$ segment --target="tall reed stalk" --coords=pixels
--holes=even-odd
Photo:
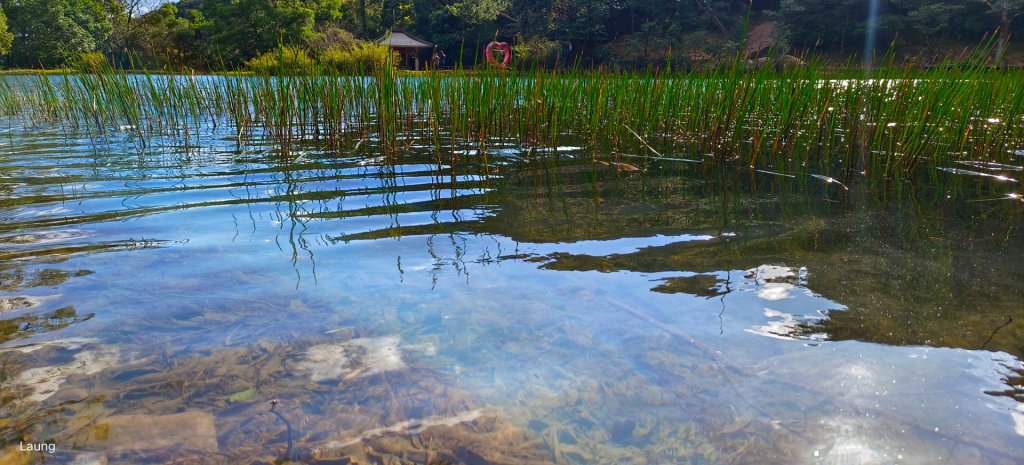
[[[41,75],[35,80],[0,81],[0,114],[34,125],[63,125],[97,134],[127,130],[143,143],[154,134],[163,133],[190,138],[207,128],[231,126],[240,146],[255,138],[269,138],[287,151],[296,144],[316,143],[341,148],[376,147],[388,156],[399,156],[406,146],[430,144],[440,164],[458,161],[455,147],[475,143],[483,157],[494,142],[519,144],[526,149],[557,145],[568,137],[585,143],[594,151],[681,154],[753,167],[820,172],[867,171],[890,179],[923,165],[970,159],[1006,161],[1024,147],[1024,89],[1020,72],[989,69],[982,64],[952,64],[925,70],[885,63],[875,79],[847,79],[856,69],[827,69],[815,62],[801,67],[753,69],[739,59],[730,65],[640,72],[573,69],[557,72],[534,67],[504,70],[464,70],[403,74],[390,63],[366,69],[312,68],[301,74],[272,73],[215,77],[134,75],[106,67],[79,74]]]

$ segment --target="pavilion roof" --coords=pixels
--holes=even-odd
[[[406,32],[396,30],[381,38],[378,42],[382,44],[386,44],[393,48],[433,48],[434,44],[414,36]]]

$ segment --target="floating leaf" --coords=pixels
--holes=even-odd
[[[252,398],[256,391],[255,386],[246,390],[238,392],[229,396],[228,399],[229,402],[234,402],[234,403],[247,401]]]

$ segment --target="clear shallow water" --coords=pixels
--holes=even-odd
[[[468,155],[460,167],[437,166],[433,152],[413,150],[391,161],[372,154],[299,149],[286,156],[269,145],[236,149],[229,130],[196,136],[190,148],[159,140],[141,153],[131,138],[115,135],[97,140],[70,132],[11,126],[0,152],[0,351],[2,463],[268,463],[286,456],[302,463],[719,463],[856,464],[1013,463],[1024,454],[1024,411],[1013,383],[1023,353],[1021,202],[1012,198],[1016,183],[941,171],[921,186],[887,190],[860,183],[847,192],[821,182],[662,160],[639,172],[618,171],[577,147],[531,153],[506,145],[481,164]],[[55,453],[21,451],[26,444],[55,444]]]

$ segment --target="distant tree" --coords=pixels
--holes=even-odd
[[[418,4],[424,0],[346,0],[340,8],[340,20],[337,25],[358,32],[358,36],[363,39],[375,40],[389,30],[397,28],[404,29],[416,29],[419,25]]]
[[[869,22],[869,3],[862,0],[781,0],[779,13],[788,44],[803,48],[828,49],[849,53],[856,52],[864,46]],[[906,17],[904,8],[897,4],[900,0],[882,0],[880,14],[875,23],[879,47],[894,38],[901,27],[906,25]]]
[[[999,36],[997,44],[996,59],[999,65],[1003,65],[1003,57],[1010,38],[1011,26],[1012,21],[1024,10],[1024,0],[975,0],[981,2],[988,6],[991,12],[999,17]]]
[[[321,27],[316,33],[310,44],[310,48],[314,51],[318,53],[330,50],[344,50],[349,49],[358,43],[358,41],[351,32],[341,28],[330,26],[325,27]]]
[[[549,34],[554,28],[556,0],[515,0],[510,10],[511,16],[515,18],[518,24],[520,32],[526,36],[543,36]]]
[[[360,24],[360,34],[365,37],[369,33],[368,29],[367,6],[366,0],[358,0],[358,16]]]
[[[479,24],[496,20],[501,15],[511,6],[512,0],[459,0],[447,5],[447,9],[455,16],[470,24]]]
[[[6,55],[10,50],[13,39],[13,35],[8,31],[7,18],[1,7],[0,10],[0,55]]]
[[[75,59],[81,54],[96,51],[107,41],[112,29],[110,4],[95,0],[0,0],[0,5],[7,15],[8,28],[13,37],[8,63],[18,67],[54,67],[63,65]]]
[[[314,22],[318,25],[325,25],[335,23],[343,19],[345,5],[349,0],[306,0],[306,6],[314,11]]]
[[[130,48],[141,61],[140,65],[159,68],[169,66],[175,69],[205,67],[209,64],[210,54],[209,48],[199,35],[199,31],[209,25],[200,11],[195,9],[181,11],[175,4],[167,3],[155,10],[147,13],[139,18]]]
[[[930,0],[917,0],[910,5],[907,16],[913,26],[921,35],[925,41],[935,37],[941,37],[946,35],[951,31],[954,19],[965,10],[965,5],[961,2]]]
[[[988,7],[983,2],[977,1],[947,0],[901,0],[900,4],[906,7],[906,22],[912,27],[907,31],[910,41],[934,47],[948,45],[951,40],[966,40],[974,43],[987,34],[991,35],[993,28]]]
[[[607,33],[606,26],[610,14],[609,2],[581,0],[556,0],[552,9],[554,26],[553,31],[556,39],[575,42],[578,49],[582,42],[590,46],[594,42],[605,38]]]
[[[857,0],[841,0],[834,2],[819,0],[782,0],[780,8],[780,14],[790,43],[809,48],[823,45],[843,48],[848,40],[861,41],[864,33],[859,26],[863,24],[868,11],[865,2]]]
[[[417,19],[416,11],[413,0],[384,0],[382,4],[381,17],[379,21],[380,29],[377,33],[381,34],[394,29],[414,29]]]
[[[112,13],[113,30],[108,40],[110,50],[115,62],[123,64],[132,47],[132,43],[136,41],[141,17],[159,4],[161,0],[105,0]]]
[[[313,30],[315,13],[311,5],[299,0],[208,0],[204,12],[209,21],[209,37],[216,48],[216,52],[227,66],[234,67],[280,45],[306,45],[314,36]]]

